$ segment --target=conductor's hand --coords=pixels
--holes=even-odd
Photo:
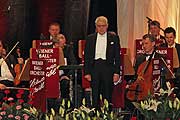
[[[88,74],[84,76],[88,81],[91,81],[91,76],[92,75]]]
[[[5,89],[7,87],[3,84],[0,84],[0,89]]]
[[[114,74],[113,77],[113,82],[117,82],[119,79],[119,74]]]

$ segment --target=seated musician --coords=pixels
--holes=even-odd
[[[166,40],[167,44],[160,45],[162,46],[160,47],[176,48],[178,56],[178,60],[180,63],[180,44],[179,44],[175,42],[176,36],[176,32],[174,28],[172,27],[167,27],[164,32],[164,33]],[[176,96],[180,99],[180,68],[175,68],[174,71],[176,78],[174,81],[174,84],[177,89],[175,91]]]
[[[6,53],[6,51],[5,46],[3,42],[3,41],[0,40],[0,88],[3,89],[7,87],[13,87],[13,82],[15,75],[15,73],[13,67],[14,67],[16,63],[14,57],[15,56],[9,55],[7,58]],[[4,96],[3,92],[1,90],[0,93],[0,99],[1,101]]]
[[[166,43],[165,38],[165,37],[160,34],[160,28],[161,30],[160,23],[158,21],[154,20],[155,21],[151,21],[149,25],[149,29],[150,33],[151,34],[155,37],[156,41],[155,39],[156,46],[158,46],[164,43]]]
[[[50,37],[46,38],[51,40],[55,37],[57,37],[57,36],[60,32],[60,24],[56,22],[54,22],[50,24],[49,27],[49,31],[48,29],[49,33],[49,36]]]
[[[63,50],[64,58],[65,62],[65,65],[73,65],[77,64],[76,59],[74,55],[72,47],[70,45],[66,44],[66,39],[64,35],[62,34],[58,34],[56,40],[57,41],[53,40],[54,44],[54,47],[59,48],[57,47],[61,47]],[[69,95],[69,91],[70,93],[69,89],[70,83],[69,79],[70,81],[70,75],[73,75],[73,71],[71,70],[59,70],[61,71],[60,76],[60,84],[61,98],[68,98],[68,100],[70,96]]]
[[[155,52],[155,37],[150,34],[145,34],[142,39],[142,45],[144,52],[144,54],[138,55],[136,58],[135,67],[134,65],[135,73],[136,73],[134,81],[133,81],[128,85],[125,87],[127,88],[126,95],[126,100],[127,98],[125,105],[126,108],[124,109],[134,112],[134,108],[135,109],[131,102],[134,101],[139,101],[145,99],[149,94],[149,93],[153,94],[153,83],[152,72],[152,68],[151,59],[154,58],[160,58],[161,56],[161,55]]]
[[[153,56],[152,54],[155,49],[155,38],[150,34],[146,34],[143,36],[142,45],[144,52],[144,54],[138,55],[136,58],[136,60],[134,68],[136,73],[137,73],[137,72],[139,65],[145,61],[147,61],[149,58],[151,54],[152,56],[152,58],[159,58],[162,56],[156,52],[154,52]]]
[[[144,52],[144,54],[139,55],[136,57],[136,61],[134,67],[136,75],[135,76],[135,81],[132,81],[135,82],[138,80],[142,81],[141,80],[141,79],[143,80],[150,79],[151,82],[152,84],[152,70],[150,70],[151,73],[147,73],[149,74],[149,78],[143,78],[143,74],[144,74],[146,73],[141,74],[137,73],[139,72],[138,70],[141,64],[145,62],[146,61],[150,60],[151,61],[150,59],[155,58],[160,58],[161,56],[161,55],[155,52],[155,38],[150,34],[146,34],[143,36],[142,45]],[[149,68],[153,65],[149,66],[147,66],[146,71],[142,71],[144,72],[147,72],[148,68]],[[130,85],[126,86],[129,87],[129,86]],[[142,70],[144,69],[143,67]],[[139,87],[141,87],[140,85]],[[152,91],[151,89],[150,91]],[[135,101],[137,101],[136,99]]]

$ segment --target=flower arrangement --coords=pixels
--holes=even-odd
[[[33,96],[29,95],[25,96],[28,97],[29,101],[25,102],[26,100],[24,99],[25,97],[24,91],[25,92],[23,89],[19,89],[18,91],[17,89],[17,93],[15,98],[14,98],[10,95],[12,91],[8,90],[4,90],[5,97],[4,95],[3,102],[1,103],[0,112],[0,120],[35,120],[37,119],[37,115],[38,115],[35,108],[31,107],[32,103],[32,100]],[[13,92],[14,94],[14,91]]]
[[[123,116],[119,115],[119,114],[112,111],[109,111],[109,107],[108,109],[109,104],[107,100],[104,100],[101,107],[100,106],[100,110],[95,110],[95,108],[93,108],[91,109],[85,106],[86,104],[85,99],[83,99],[82,102],[82,106],[80,108],[76,109],[77,108],[72,109],[71,106],[70,101],[68,101],[62,100],[62,101],[61,105],[59,109],[59,113],[55,113],[55,112],[52,108],[50,114],[46,114],[46,120],[123,120]],[[67,105],[66,103],[67,101]]]
[[[147,99],[142,101],[139,103],[134,102],[135,107],[139,109],[141,113],[145,116],[147,120],[152,120],[156,119],[161,120],[167,120],[165,119],[172,120],[179,120],[180,118],[180,100],[178,98],[177,99],[173,93],[174,88],[171,88],[171,86],[169,82],[166,82],[167,88],[166,90],[162,89],[162,88],[156,93],[152,96],[148,97]]]
[[[28,96],[29,101],[24,100],[24,90],[18,90],[16,96],[16,100],[13,99],[15,98],[9,97],[10,92],[9,90],[5,90],[4,93],[5,93],[5,97],[3,98],[4,102],[0,104],[2,104],[2,106],[0,108],[0,120],[73,120],[71,119],[76,120],[123,120],[123,116],[122,116],[115,112],[109,110],[109,104],[107,100],[102,100],[102,95],[100,98],[102,102],[101,101],[101,106],[99,110],[95,110],[95,108],[90,108],[86,107],[86,102],[84,98],[82,101],[82,106],[78,108],[73,108],[70,101],[68,100],[62,99],[62,101],[58,104],[60,104],[59,111],[57,112],[55,112],[52,108],[50,113],[44,113],[38,110],[32,106],[33,101],[32,103],[33,96],[29,95]]]

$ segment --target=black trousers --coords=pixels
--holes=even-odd
[[[69,94],[70,92],[69,88],[70,90],[70,80],[62,79],[60,82],[60,86],[61,98],[65,98],[69,99],[70,98]]]
[[[91,76],[92,78],[91,84],[92,90],[92,107],[97,108],[99,108],[100,102],[99,104],[100,100],[100,94],[102,94],[103,98],[103,99],[107,99],[110,104],[111,102],[112,95],[113,83],[113,66],[109,64],[104,60],[100,59],[96,60],[95,60]]]

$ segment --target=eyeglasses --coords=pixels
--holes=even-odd
[[[108,25],[95,25],[98,27],[106,27]]]

